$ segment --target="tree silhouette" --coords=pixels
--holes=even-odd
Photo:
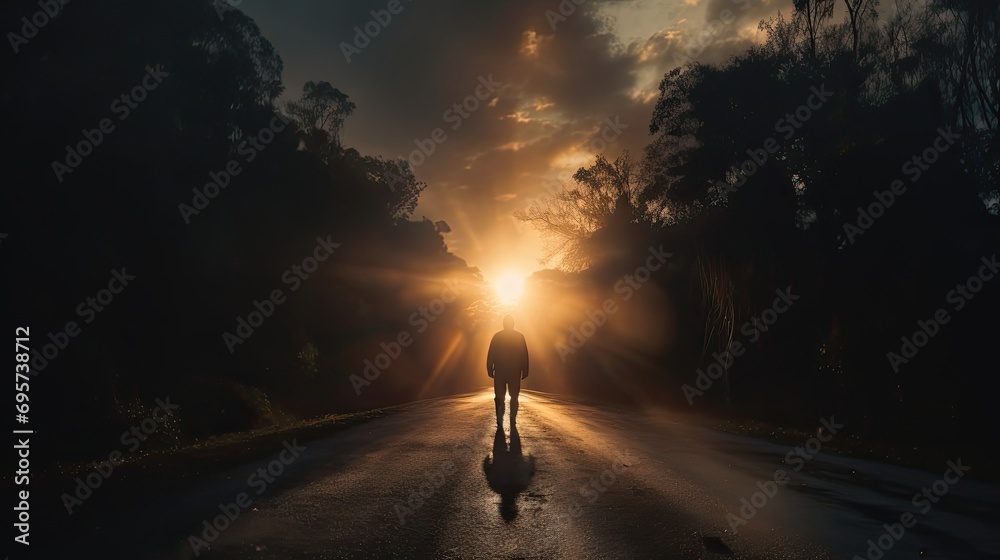
[[[304,132],[308,148],[323,156],[324,161],[328,161],[332,154],[341,147],[341,133],[344,121],[356,107],[349,97],[326,81],[315,82],[309,81],[304,84],[300,100],[287,103],[287,111],[298,123]]]
[[[666,201],[666,239],[687,239],[688,283],[699,309],[692,319],[702,326],[702,351],[727,348],[746,320],[759,314],[776,287],[805,291],[815,302],[796,322],[795,332],[768,333],[765,350],[739,363],[732,384],[733,403],[781,402],[781,396],[811,394],[819,402],[839,401],[843,407],[865,412],[869,426],[900,426],[892,417],[907,418],[906,434],[918,438],[914,425],[939,434],[952,420],[924,421],[919,408],[977,410],[975,396],[935,391],[934,357],[913,366],[904,380],[885,367],[884,348],[897,343],[884,332],[905,332],[917,309],[933,306],[953,266],[976,259],[967,247],[996,247],[996,177],[995,94],[983,76],[994,76],[996,35],[986,38],[983,32],[996,26],[997,3],[933,2],[929,7],[912,6],[885,18],[880,26],[872,17],[876,3],[850,0],[843,24],[831,22],[833,2],[795,2],[796,13],[790,20],[779,15],[760,24],[768,40],[717,65],[690,64],[665,74],[650,126],[653,138],[644,155],[652,194]],[[895,180],[905,179],[899,167],[927,149],[950,124],[961,136],[907,192],[874,228],[859,237],[845,227]],[[831,99],[787,135],[778,132],[779,120],[804,103],[812,87],[823,85]],[[769,137],[778,141],[764,163],[746,164]],[[981,324],[962,333],[978,339]],[[765,396],[759,392],[764,387],[783,387]],[[822,387],[828,394],[814,394],[809,387]]]
[[[594,233],[614,223],[653,222],[658,220],[661,206],[657,201],[648,199],[642,168],[625,152],[610,163],[603,155],[597,156],[593,165],[581,168],[572,176],[575,186],[536,200],[532,206],[514,213],[517,219],[532,224],[544,234],[549,242],[544,263],[556,263],[565,270],[582,270],[593,260],[586,244]]]

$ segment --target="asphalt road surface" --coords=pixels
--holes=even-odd
[[[399,412],[349,428],[327,439],[290,443],[267,458],[198,480],[165,496],[134,503],[66,535],[63,544],[79,557],[177,558],[318,559],[347,558],[698,558],[934,558],[967,559],[1000,557],[1000,488],[965,475],[966,463],[942,464],[939,472],[922,472],[824,452],[820,439],[837,438],[836,418],[796,455],[793,447],[710,430],[663,413],[640,414],[582,405],[541,393],[523,392],[517,432],[496,433],[491,392],[415,402]]]

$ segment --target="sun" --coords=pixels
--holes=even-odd
[[[508,272],[499,277],[493,286],[502,305],[511,305],[515,304],[523,293],[524,283],[524,277],[517,274]]]

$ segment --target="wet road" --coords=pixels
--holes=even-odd
[[[482,393],[424,401],[402,407],[402,411],[356,426],[328,438],[276,448],[273,457],[210,476],[173,495],[112,519],[102,527],[106,555],[109,535],[128,535],[114,542],[130,549],[132,558],[456,558],[771,558],[806,559],[867,557],[868,540],[890,546],[881,558],[987,558],[1000,553],[1000,538],[997,534],[1000,489],[954,473],[928,473],[842,457],[806,441],[797,455],[793,447],[715,431],[677,420],[665,413],[639,414],[582,405],[541,393],[523,392],[517,431],[496,432],[491,393]],[[924,511],[911,498],[945,478],[948,490]],[[909,511],[914,525],[892,525]],[[821,439],[838,436],[827,430]]]

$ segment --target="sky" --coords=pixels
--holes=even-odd
[[[344,125],[343,144],[367,155],[409,159],[418,179],[428,183],[413,219],[444,220],[452,230],[444,235],[450,251],[480,269],[489,282],[508,274],[527,275],[542,268],[543,242],[535,228],[514,218],[515,211],[528,207],[534,198],[571,183],[572,174],[600,154],[612,160],[626,150],[638,159],[649,140],[648,126],[662,76],[686,58],[714,64],[762,39],[757,27],[759,20],[791,11],[791,0],[350,0],[297,0],[281,3],[264,0],[230,0],[255,20],[284,60],[285,101],[298,98],[305,81],[327,81],[351,97],[357,108]]]

